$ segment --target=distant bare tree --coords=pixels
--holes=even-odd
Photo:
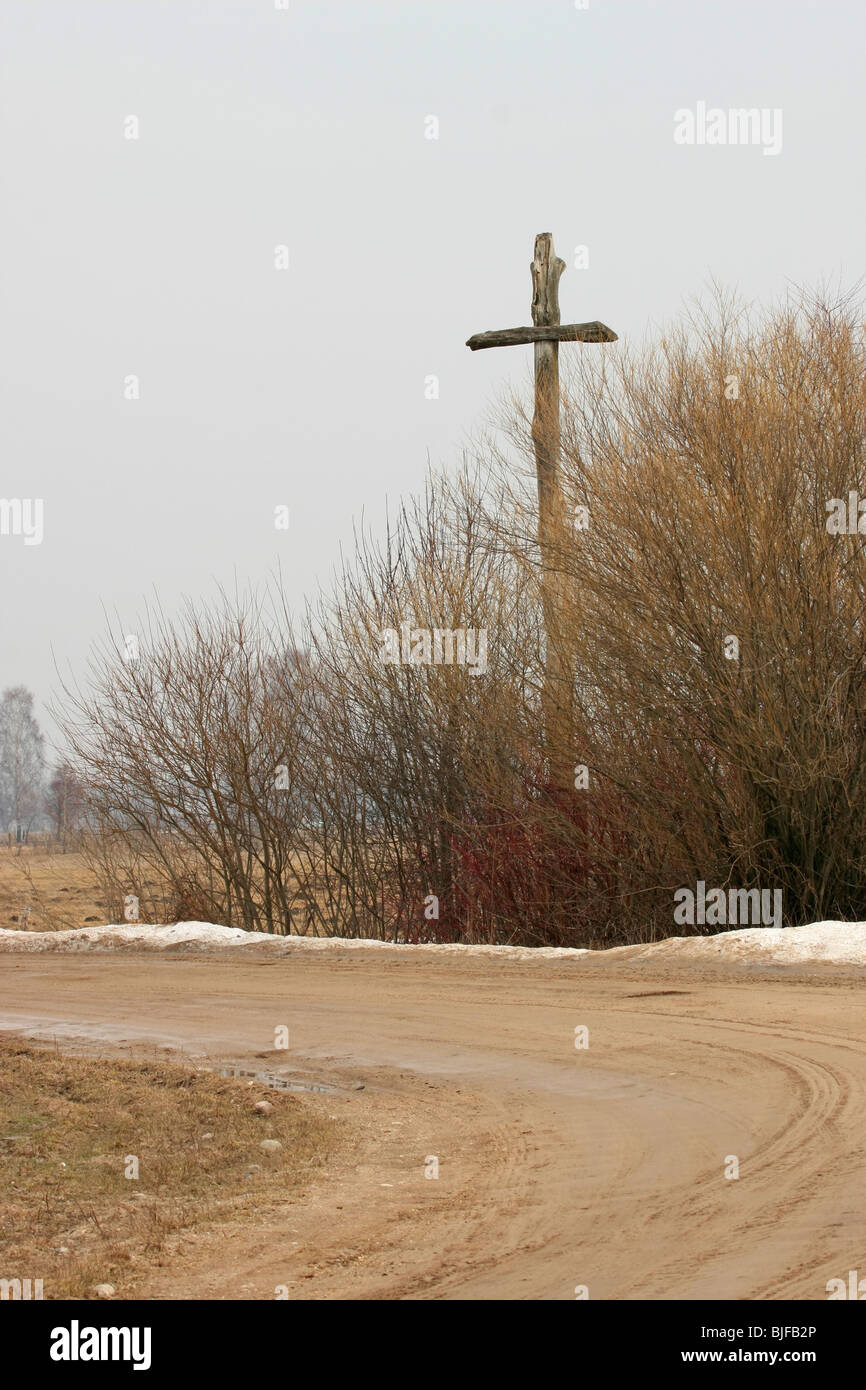
[[[53,769],[45,796],[44,808],[52,827],[56,839],[64,845],[67,832],[78,829],[85,815],[85,790],[77,771],[70,762],[63,760]]]
[[[33,711],[34,697],[24,686],[8,687],[0,698],[0,822],[5,830],[13,828],[26,834],[42,808],[42,789],[44,770],[43,738]]]

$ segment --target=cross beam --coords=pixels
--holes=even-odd
[[[533,326],[485,332],[471,336],[466,345],[472,350],[533,343],[535,374],[535,401],[532,430],[538,485],[538,537],[541,560],[541,598],[546,640],[544,676],[541,699],[552,785],[564,792],[572,787],[574,664],[570,651],[561,558],[565,535],[564,504],[559,473],[560,439],[558,349],[559,342],[609,343],[617,340],[617,334],[601,322],[561,325],[558,285],[566,264],[554,254],[552,233],[536,235],[531,269],[533,289],[532,310]]]
[[[475,334],[465,342],[472,351],[494,347],[519,345],[541,342],[552,342],[575,341],[591,343],[609,343],[617,340],[617,334],[601,322],[593,321],[588,323],[564,325],[557,324],[520,327],[513,329],[496,330]]]

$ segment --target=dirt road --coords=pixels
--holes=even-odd
[[[153,1055],[154,1046],[203,1066],[232,1062],[335,1088],[308,1096],[342,1127],[346,1140],[303,1201],[263,1213],[256,1227],[223,1227],[178,1242],[167,1265],[147,1276],[134,1295],[161,1298],[272,1298],[279,1284],[294,1298],[572,1299],[581,1285],[592,1299],[826,1299],[826,1281],[866,1269],[866,1056],[862,972],[835,970],[756,972],[582,961],[524,961],[338,949],[287,956],[97,954],[6,956],[0,959],[0,1028],[112,1055]],[[289,1028],[289,1051],[274,1050],[275,1028]]]

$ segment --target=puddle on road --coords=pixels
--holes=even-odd
[[[254,1079],[264,1083],[273,1089],[293,1091],[319,1092],[324,1093],[337,1093],[338,1087],[316,1082],[303,1082],[267,1072],[236,1066],[226,1066],[219,1069],[220,1076],[228,1078],[245,1078]]]

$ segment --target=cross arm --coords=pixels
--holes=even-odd
[[[466,344],[472,351],[493,347],[519,345],[540,342],[551,342],[574,341],[593,343],[605,343],[617,341],[617,334],[598,320],[586,323],[565,325],[540,325],[501,330],[488,331],[474,335],[467,340]]]

